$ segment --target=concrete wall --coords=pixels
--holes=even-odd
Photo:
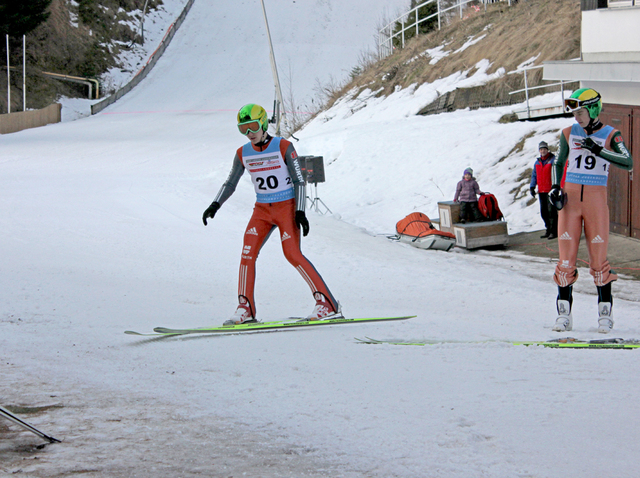
[[[610,82],[588,81],[586,80],[581,82],[581,87],[589,87],[594,89],[600,93],[603,99],[603,102],[607,104],[620,104],[636,106],[640,106],[640,86],[638,82],[634,83],[628,83],[622,82],[616,83]]]
[[[12,133],[26,129],[43,126],[48,124],[61,122],[61,104],[54,103],[45,108],[38,110],[32,110],[0,115],[0,134]]]
[[[582,59],[586,62],[636,62],[640,61],[640,5],[633,7],[620,7],[588,11],[582,12],[582,20],[581,43]]]
[[[640,0],[635,0],[635,6],[631,6],[631,0],[618,2],[608,1],[609,8],[596,8],[596,0],[592,0],[593,10],[581,11],[581,61],[556,61],[544,62],[544,70],[543,79],[548,80],[580,80],[580,87],[595,88],[602,96],[605,104],[619,104],[633,106],[640,106]]]

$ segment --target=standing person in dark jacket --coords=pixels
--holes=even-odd
[[[473,171],[470,167],[464,170],[464,171],[462,180],[458,182],[454,198],[454,202],[460,202],[461,206],[460,213],[460,221],[461,223],[477,221],[478,222],[484,220],[478,208],[478,202],[477,195],[482,195],[478,184],[473,176]]]
[[[539,143],[540,157],[535,160],[530,187],[530,193],[535,199],[537,186],[538,199],[540,204],[540,213],[545,225],[546,231],[542,238],[555,239],[557,236],[557,209],[550,204],[548,195],[551,190],[552,182],[551,177],[553,164],[555,159],[554,155],[550,153],[546,142],[543,141]]]

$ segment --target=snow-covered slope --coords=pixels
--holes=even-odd
[[[325,156],[328,180],[318,191],[335,215],[309,214],[312,229],[302,246],[350,316],[417,314],[411,321],[240,336],[139,340],[123,334],[126,329],[145,331],[157,325],[184,326],[219,324],[235,310],[236,278],[243,232],[255,198],[247,176],[206,228],[200,218],[227,175],[235,149],[244,142],[235,125],[236,110],[247,101],[270,103],[273,91],[258,1],[198,2],[154,71],[130,94],[98,116],[0,137],[0,359],[2,405],[54,406],[24,418],[64,443],[36,449],[37,439],[0,422],[0,474],[37,476],[274,477],[541,477],[635,475],[640,439],[638,420],[637,352],[556,350],[511,346],[500,341],[553,338],[555,288],[551,280],[554,263],[505,252],[421,251],[374,234],[392,231],[396,221],[414,209],[433,214],[436,200],[450,197],[463,168],[473,166],[483,189],[496,193],[514,228],[540,227],[535,205],[526,207],[507,193],[533,158],[540,138],[552,143],[564,121],[503,125],[496,123],[504,109],[415,117],[415,112],[433,92],[429,85],[397,92],[389,98],[346,98],[299,133],[298,151]],[[256,284],[260,319],[307,314],[314,305],[307,286],[283,257],[274,237],[261,251]],[[307,56],[296,56],[285,32],[315,31],[308,44],[343,34],[343,25],[333,16],[319,26],[314,12],[354,11],[361,1],[299,1],[267,5],[276,44],[286,44],[299,65],[314,65]],[[573,336],[592,339],[596,334],[596,301],[588,274],[582,274],[576,287]],[[640,337],[640,303],[617,298],[615,336]],[[427,347],[366,346],[356,344],[353,336],[450,342]],[[638,284],[620,279],[613,289],[638,298]],[[527,134],[523,151],[497,163]],[[461,72],[447,87],[472,77]],[[358,15],[380,15],[373,6]]]
[[[243,0],[235,3],[232,8],[222,2],[195,2],[191,13],[181,29],[200,33],[179,35],[155,75],[164,79],[158,85],[143,87],[140,100],[129,98],[117,105],[116,109],[134,108],[142,104],[147,105],[150,98],[156,98],[152,103],[163,109],[197,109],[202,110],[237,109],[237,103],[255,101],[270,109],[275,98],[272,73],[269,60],[269,46],[261,2],[254,0]],[[317,86],[343,81],[357,64],[362,52],[376,50],[377,26],[407,6],[405,0],[370,0],[365,11],[359,2],[327,0],[277,2],[265,0],[265,6],[284,96],[289,100],[293,95],[298,107],[310,106]],[[145,28],[151,31],[149,43],[160,37],[168,16],[164,15],[164,22],[158,21],[159,32],[148,20]],[[157,98],[163,98],[159,104]]]
[[[510,233],[532,230],[543,227],[538,203],[528,204],[530,176],[520,177],[526,169],[532,167],[540,140],[557,145],[559,130],[568,123],[565,119],[505,124],[497,122],[502,115],[511,112],[513,108],[496,108],[423,117],[415,115],[420,108],[436,99],[437,95],[462,83],[469,86],[483,84],[491,78],[480,67],[474,75],[459,74],[436,83],[401,90],[387,97],[377,97],[369,89],[356,96],[348,96],[327,111],[319,115],[297,135],[300,139],[299,151],[303,154],[321,155],[329,166],[327,184],[320,184],[318,194],[329,207],[338,210],[345,221],[364,227],[372,232],[393,232],[395,223],[410,212],[421,211],[433,218],[438,217],[437,201],[453,201],[456,186],[467,166],[472,168],[482,190],[495,194],[508,221]],[[559,93],[536,98],[534,102],[560,102]],[[524,146],[520,151],[514,147],[524,138]]]

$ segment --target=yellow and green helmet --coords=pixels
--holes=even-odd
[[[237,116],[238,123],[239,127],[240,125],[249,123],[253,121],[258,121],[263,131],[267,131],[269,122],[267,113],[265,109],[261,106],[256,104],[247,104],[240,109]]]
[[[599,116],[602,109],[602,102],[600,94],[592,88],[582,88],[573,92],[570,98],[564,100],[564,108],[566,113],[571,113],[580,109],[581,108],[586,108],[591,119],[595,119]]]

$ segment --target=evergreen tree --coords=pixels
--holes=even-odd
[[[48,8],[52,0],[0,0],[0,34],[8,34],[12,37],[19,37],[30,32],[42,23],[46,21],[49,16]]]
[[[436,2],[432,2],[417,9],[418,21],[418,34],[424,34],[436,29],[438,23],[437,14],[438,8]],[[400,32],[402,29],[416,24],[416,11],[412,11],[407,17],[405,23],[397,22],[394,28],[393,34]],[[405,43],[416,35],[416,28],[412,27],[405,31],[404,34]],[[393,43],[395,48],[402,48],[402,35],[393,38]],[[412,10],[419,4],[417,0],[411,0],[410,7]],[[426,20],[424,19],[433,14],[434,16]],[[424,3],[425,0],[421,0],[420,3]]]

